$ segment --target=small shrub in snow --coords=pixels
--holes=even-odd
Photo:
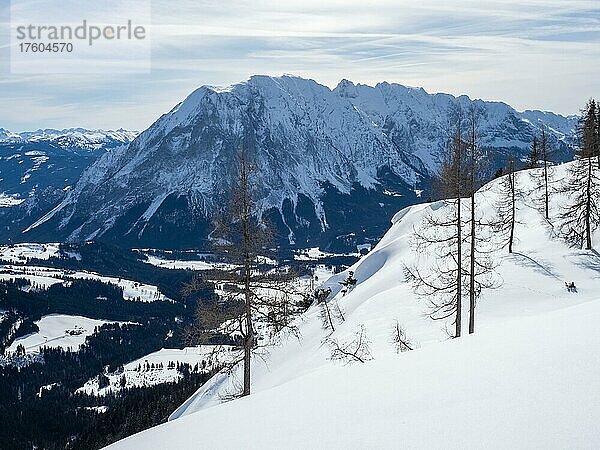
[[[358,362],[363,363],[374,359],[370,352],[370,342],[367,337],[364,325],[360,325],[359,329],[356,333],[354,338],[349,342],[341,343],[336,339],[329,339],[325,342],[331,347],[331,354],[330,359],[333,361],[341,361],[347,364]]]
[[[392,331],[392,341],[397,353],[409,351],[415,349],[414,345],[406,335],[404,330],[397,320],[396,320],[393,326]]]

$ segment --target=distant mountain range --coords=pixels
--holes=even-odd
[[[227,88],[201,87],[128,144],[115,146],[106,151],[84,172],[79,180],[53,208],[25,229],[20,240],[104,240],[126,246],[183,248],[205,246],[213,211],[225,200],[234,167],[234,155],[243,138],[259,166],[256,182],[260,189],[260,203],[263,214],[275,224],[282,237],[281,244],[296,246],[319,245],[325,249],[344,250],[366,241],[379,238],[389,226],[389,218],[402,207],[424,200],[429,196],[429,178],[437,169],[448,135],[450,113],[457,104],[467,109],[473,103],[481,110],[482,118],[479,131],[491,161],[491,170],[503,165],[508,154],[524,159],[540,126],[547,127],[557,160],[569,160],[572,156],[577,117],[538,111],[519,112],[508,105],[443,94],[430,94],[423,90],[384,82],[372,87],[344,80],[333,90],[314,81],[291,76],[276,77],[254,76],[247,81]]]
[[[70,188],[77,182],[84,170],[106,151],[129,144],[138,133],[121,129],[114,131],[92,130],[77,128],[61,130],[49,129],[17,133],[0,128],[0,240],[5,241],[20,237],[21,231],[63,199]]]
[[[27,143],[42,142],[53,143],[64,148],[96,149],[101,148],[109,148],[131,142],[137,136],[138,132],[121,129],[115,130],[90,130],[82,128],[72,128],[59,130],[55,129],[39,129],[35,131],[17,132],[12,132],[0,127],[0,143]]]

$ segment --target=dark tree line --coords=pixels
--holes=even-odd
[[[49,266],[69,270],[96,272],[108,276],[133,280],[138,282],[157,286],[160,291],[169,298],[178,302],[188,302],[192,307],[199,296],[207,294],[206,292],[200,292],[192,298],[184,298],[181,294],[183,288],[193,275],[191,271],[185,270],[161,268],[144,262],[145,256],[139,253],[103,243],[92,242],[77,244],[61,244],[59,256],[50,258],[46,260],[39,260],[33,259],[28,261],[28,265]],[[81,258],[71,258],[67,255],[77,253]]]
[[[180,380],[147,387],[126,388],[117,393],[109,393],[101,398],[82,394],[74,394],[63,384],[58,384],[48,389],[43,390],[41,396],[23,398],[16,411],[5,404],[0,405],[0,441],[4,448],[15,450],[36,448],[53,449],[74,449],[89,450],[101,448],[133,434],[165,422],[170,414],[177,408],[212,375],[208,372],[196,372],[187,364],[181,364],[179,370],[181,376]],[[102,410],[97,407],[107,408]]]
[[[58,313],[129,322],[129,324],[107,324],[97,329],[79,351],[73,352],[60,349],[44,348],[39,357],[11,356],[14,364],[0,364],[0,448],[99,448],[115,440],[159,423],[206,380],[206,375],[197,374],[179,365],[184,374],[182,382],[163,387],[149,388],[153,393],[145,395],[145,389],[127,390],[120,396],[111,396],[108,400],[74,394],[88,380],[102,374],[104,370],[115,371],[126,363],[163,348],[179,348],[183,347],[182,328],[193,321],[195,308],[186,308],[185,303],[125,301],[120,287],[95,280],[71,280],[67,285],[57,284],[45,289],[33,289],[30,281],[18,279],[0,283],[0,309],[5,311],[0,327],[3,348],[17,337],[37,330],[34,322],[47,314]],[[205,305],[212,305],[212,287],[202,283],[192,299],[202,299]],[[123,423],[111,422],[99,425],[109,417],[126,417],[132,406],[141,414]],[[99,413],[85,406],[109,405],[109,413]],[[134,407],[135,400],[146,396],[147,400]],[[10,329],[20,323],[15,334]],[[82,436],[82,430],[90,436]]]
[[[86,421],[80,429],[76,439],[66,447],[73,450],[96,449],[101,448],[131,435],[167,421],[170,414],[176,409],[203,384],[209,379],[212,374],[194,371],[188,364],[182,363],[178,369],[182,376],[180,380],[142,388],[128,388],[121,391],[118,395],[111,394],[102,400],[108,407],[106,412],[93,414],[94,421]],[[99,401],[94,399],[95,404]]]
[[[73,280],[69,285],[55,284],[43,290],[24,289],[32,286],[28,280],[18,279],[13,282],[0,282],[0,308],[7,310],[17,310],[28,316],[30,320],[38,320],[44,315],[55,313],[73,315],[80,315],[93,318],[122,321],[143,321],[156,317],[172,317],[191,318],[191,311],[186,308],[182,304],[163,301],[145,302],[127,301],[123,299],[123,291],[120,287],[95,280]]]

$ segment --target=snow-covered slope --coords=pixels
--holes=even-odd
[[[335,296],[347,319],[338,325],[332,337],[342,343],[350,340],[363,325],[374,361],[346,366],[331,360],[317,306],[311,307],[299,322],[302,340],[289,339],[272,351],[268,363],[255,360],[251,397],[220,405],[222,394],[231,392],[236,383],[234,377],[216,376],[174,413],[172,421],[117,443],[112,448],[310,448],[597,448],[600,438],[595,419],[600,413],[600,382],[596,373],[600,358],[600,294],[599,259],[597,253],[570,248],[555,236],[532,203],[534,195],[525,195],[519,202],[515,252],[510,256],[505,249],[494,252],[500,288],[485,291],[478,303],[476,334],[448,342],[445,329],[451,322],[429,320],[427,301],[417,297],[403,275],[403,266],[419,263],[432,255],[416,254],[410,244],[413,231],[427,214],[444,214],[444,202],[412,206],[396,214],[389,231],[372,251],[352,267],[359,284],[349,294]],[[397,354],[391,341],[391,331],[396,319],[418,350]],[[483,217],[491,215],[499,184],[496,180],[477,193]],[[528,172],[519,172],[517,180],[526,190],[532,188]],[[337,293],[345,271],[326,282]],[[557,167],[553,176],[557,183],[565,174],[565,166]],[[578,293],[567,292],[564,282],[575,282]],[[552,218],[564,198],[554,197]]]
[[[438,345],[429,349],[373,361],[364,366],[329,366],[320,368],[250,397],[190,415],[126,439],[107,448],[114,449],[184,449],[207,448],[230,449],[308,449],[479,449],[590,449],[599,447],[600,441],[597,419],[600,414],[600,380],[596,372],[600,359],[600,302],[596,301],[547,314],[508,321],[503,327],[483,331],[475,336]]]
[[[93,395],[103,396],[112,393],[116,393],[125,388],[150,386],[179,380],[182,375],[176,367],[180,364],[189,364],[193,370],[210,372],[213,363],[219,362],[226,360],[230,352],[225,350],[218,355],[224,359],[218,361],[211,356],[215,346],[207,345],[193,347],[188,347],[181,349],[162,349],[128,363],[114,372],[105,374],[108,379],[108,384],[100,389],[98,376],[88,380],[77,392]],[[120,384],[125,376],[125,385]],[[234,347],[226,349],[233,351]],[[231,356],[232,360],[237,356]]]
[[[261,207],[290,242],[303,246],[309,242],[342,246],[348,238],[353,248],[361,238],[380,237],[393,213],[404,206],[416,203],[422,191],[427,195],[429,175],[439,165],[439,153],[446,141],[448,119],[456,103],[466,107],[474,103],[482,110],[481,132],[495,159],[502,160],[508,152],[523,156],[539,124],[552,123],[551,141],[558,147],[560,157],[567,158],[576,118],[545,113],[520,113],[505,104],[478,101],[442,94],[431,95],[422,90],[384,82],[373,87],[353,84],[345,79],[333,90],[314,81],[291,76],[275,77],[253,76],[246,82],[222,89],[205,86],[198,89],[136,138],[128,147],[109,152],[85,172],[81,179],[60,205],[28,228],[30,239],[57,232],[70,241],[101,238],[135,246],[168,247],[198,246],[206,235],[209,218],[226,195],[234,168],[235,154],[242,141],[259,165],[256,183],[262,189],[259,195]],[[176,236],[172,242],[165,242],[165,236]]]

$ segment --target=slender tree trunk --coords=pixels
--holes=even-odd
[[[456,154],[456,184],[457,206],[457,262],[458,264],[456,285],[457,289],[455,329],[455,338],[460,337],[462,333],[462,181],[463,175],[462,171],[463,161],[463,157],[462,124],[461,126],[462,116],[459,116],[457,125]]]
[[[516,214],[515,183],[515,179],[514,166],[509,175],[509,181],[511,200],[511,221],[510,226],[509,249],[509,253],[513,253],[513,245]]]
[[[598,109],[598,112],[596,120],[596,146],[597,162],[597,166],[599,170],[600,168],[600,104],[597,105]]]
[[[476,217],[475,213],[476,171],[477,160],[476,155],[476,114],[473,110],[471,122],[471,143],[470,174],[471,214],[470,221],[471,228],[470,243],[470,263],[469,286],[469,334],[474,333],[475,309],[475,258],[476,254],[475,250],[476,242]]]
[[[549,194],[548,179],[548,175],[547,160],[545,156],[544,157],[544,174],[545,196],[545,217],[548,221],[549,219]]]
[[[592,160],[591,156],[588,160],[588,172],[587,176],[586,197],[585,223],[586,229],[586,250],[592,250],[591,229],[591,210],[592,206],[591,201],[591,187],[593,170],[592,167]]]
[[[336,331],[335,330],[334,324],[332,318],[329,306],[326,300],[323,300],[323,308],[325,309],[326,317],[327,315],[327,320],[331,329],[332,332]]]
[[[549,219],[549,195],[548,180],[548,176],[547,163],[548,162],[544,161],[544,172],[545,194],[545,217],[548,221]]]
[[[475,309],[475,252],[476,238],[475,234],[476,230],[475,215],[475,193],[473,189],[471,196],[471,231],[470,242],[471,246],[470,251],[470,275],[469,308],[469,334],[474,333]]]
[[[250,209],[248,177],[245,158],[240,162],[243,166],[241,172],[242,208],[242,229],[244,269],[245,320],[244,356],[244,376],[242,396],[250,395],[251,375],[251,354],[254,343],[254,336],[252,318],[252,300],[250,283],[252,266],[250,247],[251,238],[250,233]]]
[[[245,300],[246,304],[245,321],[246,335],[244,341],[244,383],[242,396],[246,396],[250,394],[251,366],[251,353],[254,339],[252,319],[251,308],[250,279],[250,265],[246,262],[245,273]]]
[[[456,308],[455,331],[455,337],[461,337],[462,308],[462,226],[461,205],[462,207],[461,197],[462,193],[460,187],[461,181],[460,176],[461,172],[460,167],[457,171],[458,173],[457,206],[457,259],[458,263],[457,278],[457,293]]]
[[[544,191],[545,212],[545,216],[546,220],[549,220],[549,191],[548,168],[548,144],[547,139],[544,128],[542,128],[541,147],[542,154],[543,160],[544,184],[545,193]]]

